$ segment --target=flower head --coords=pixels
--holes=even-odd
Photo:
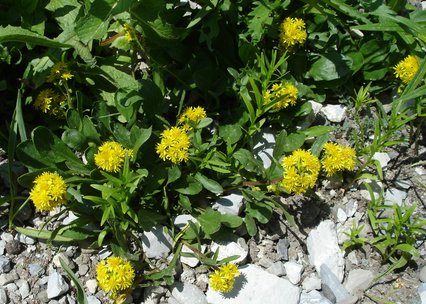
[[[220,267],[211,274],[210,275],[210,284],[213,289],[220,292],[226,293],[232,290],[235,282],[235,278],[239,276],[240,273],[236,265],[230,263],[224,265]]]
[[[124,24],[123,29],[124,27],[124,35],[127,41],[130,42],[136,40],[137,37],[136,36],[135,30],[128,24]]]
[[[281,45],[286,49],[290,50],[298,44],[303,44],[307,37],[307,33],[305,29],[305,23],[302,19],[298,18],[292,18],[288,17],[280,24],[280,33],[279,37]]]
[[[409,55],[398,63],[394,68],[396,77],[401,79],[404,84],[407,84],[414,76],[417,72],[419,68],[419,62],[417,58],[413,55]]]
[[[288,82],[285,83],[273,84],[271,89],[266,90],[263,96],[265,105],[271,102],[275,102],[274,107],[277,110],[285,109],[289,106],[293,106],[297,104],[296,103],[298,96],[298,89],[292,84]]]
[[[318,177],[320,168],[320,162],[318,158],[308,151],[300,149],[293,151],[292,155],[286,157],[282,160],[282,164],[284,169],[282,185],[288,192],[297,194],[301,194],[305,192],[310,188],[314,187]]]
[[[178,127],[174,127],[165,130],[160,134],[161,140],[157,145],[156,150],[162,160],[169,160],[173,163],[177,164],[183,161],[187,161],[189,156],[188,151],[190,145],[190,141],[189,137],[183,128]]]
[[[112,299],[116,298],[120,295],[118,293],[127,289],[131,287],[135,276],[135,273],[133,268],[129,262],[119,257],[110,257],[98,263],[96,270],[97,280],[99,284],[100,288],[107,292],[112,292]]]
[[[98,151],[95,155],[95,164],[100,168],[108,172],[118,172],[121,168],[124,162],[125,156],[130,156],[132,152],[128,149],[124,149],[122,145],[117,142],[113,141],[109,141],[104,143],[99,147]]]
[[[67,189],[66,184],[64,180],[58,173],[54,172],[45,172],[40,175],[34,180],[34,185],[30,193],[30,198],[33,202],[37,210],[44,211],[50,211],[60,204],[62,204],[66,202],[65,196]]]
[[[69,71],[68,65],[64,62],[60,61],[60,62],[55,63],[51,70],[47,80],[49,82],[59,81],[62,80],[66,81],[72,79],[74,75]]]
[[[201,120],[207,116],[206,113],[205,109],[199,106],[195,107],[188,107],[180,116],[178,120],[179,124],[183,124],[186,130],[191,128],[189,124],[188,123],[196,124],[200,122]]]
[[[342,146],[335,143],[326,143],[324,146],[324,153],[323,157],[321,161],[323,169],[326,171],[327,176],[331,176],[340,171],[347,170],[353,170],[355,166],[355,162],[356,154],[354,149],[350,147]]]
[[[55,92],[51,89],[45,89],[39,93],[34,103],[34,108],[38,109],[44,113],[47,113],[54,116],[59,116],[64,113],[63,112],[61,105],[65,102],[58,93]]]

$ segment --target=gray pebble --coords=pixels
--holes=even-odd
[[[11,264],[10,258],[7,257],[3,255],[0,255],[0,274],[2,273],[6,273],[10,271],[12,269]]]
[[[420,272],[419,277],[420,281],[424,283],[426,282],[426,265],[424,266],[423,266]]]
[[[85,264],[83,264],[79,266],[78,273],[81,277],[82,276],[86,275],[89,270],[89,266]]]
[[[101,301],[94,296],[92,295],[90,296],[88,296],[87,299],[88,304],[101,304]]]
[[[40,291],[37,295],[37,299],[39,303],[48,303],[49,301],[47,294],[47,291],[45,290]]]
[[[38,264],[29,264],[28,269],[29,272],[32,277],[37,277],[43,275],[45,271],[43,267]]]
[[[6,251],[9,255],[14,255],[19,254],[22,250],[22,246],[20,242],[16,240],[11,240],[13,241],[7,242],[5,247]]]
[[[288,238],[283,238],[285,239],[280,239],[277,244],[277,251],[279,258],[285,261],[288,261],[288,249],[290,245],[288,240],[286,239]]]
[[[5,289],[0,287],[0,304],[7,304],[8,302],[8,300],[6,292],[7,291],[3,290]]]
[[[1,274],[0,277],[0,286],[4,286],[13,282],[19,279],[19,278],[16,272],[15,271],[11,271],[11,272],[5,274]]]

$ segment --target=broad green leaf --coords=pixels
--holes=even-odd
[[[226,125],[223,125],[219,127],[219,136],[227,143],[231,145],[234,144],[239,141],[243,134],[241,130],[241,126],[238,124],[230,124]]]
[[[48,38],[30,31],[26,29],[19,27],[9,25],[5,27],[0,27],[0,43],[11,42],[18,42],[27,43],[33,45],[38,45],[47,47],[58,48],[68,48],[72,47],[68,44],[65,44]]]
[[[351,73],[351,69],[352,63],[351,59],[342,54],[335,52],[331,52],[327,53],[321,54],[319,56],[320,58],[313,63],[308,73],[316,81],[329,81],[343,78],[347,76]]]
[[[152,133],[152,131],[151,126],[147,129],[140,128],[135,125],[131,128],[130,133],[130,139],[133,144],[133,153],[136,158],[136,156],[140,148],[150,137]]]
[[[168,176],[168,178],[167,183],[171,183],[175,181],[181,176],[181,172],[178,166],[174,165],[171,167],[167,168]]]
[[[196,180],[193,177],[189,176],[188,176],[184,185],[181,185],[184,187],[177,188],[176,191],[182,194],[190,195],[194,195],[200,193],[203,188],[203,186]]]
[[[74,149],[78,150],[82,148],[83,148],[87,141],[86,142],[86,138],[80,131],[73,129],[69,129],[64,131],[61,137],[62,141],[71,148]]]
[[[217,211],[210,209],[206,209],[204,213],[203,213],[199,216],[197,218],[203,230],[209,235],[216,233],[220,229],[221,223],[221,215],[222,214]]]
[[[82,128],[82,132],[85,137],[90,141],[91,141],[95,143],[100,143],[100,138],[99,134],[90,118],[88,116],[84,116],[83,121]]]
[[[244,220],[240,217],[235,215],[229,214],[222,214],[221,218],[221,222],[226,226],[232,228],[237,228],[242,225],[243,221]]]
[[[328,126],[314,126],[302,131],[302,133],[304,133],[306,137],[316,137],[321,136],[325,134],[327,134],[333,131],[334,129],[334,127]]]
[[[282,148],[284,152],[291,152],[299,148],[304,144],[305,138],[306,137],[305,134],[301,133],[292,133],[287,136],[286,136],[284,141],[283,144],[283,148]]]
[[[257,227],[255,222],[253,218],[248,214],[246,214],[244,220],[248,234],[251,236],[255,236],[257,233]]]
[[[250,172],[254,172],[260,174],[262,173],[263,168],[262,164],[259,160],[255,159],[253,153],[245,149],[239,149],[238,151],[234,153],[233,157],[240,162],[241,166],[246,170]]]
[[[65,242],[70,242],[84,240],[93,235],[88,234],[83,231],[78,231],[73,229],[69,229],[57,234],[56,234],[52,241]],[[51,238],[53,232],[45,230],[41,230],[37,229],[20,227],[13,228],[18,232],[31,237],[36,238],[47,240]]]
[[[198,172],[198,173],[195,174],[195,179],[201,183],[204,187],[206,189],[216,194],[219,194],[223,192],[223,189],[221,185],[217,182],[211,179],[210,179]]]

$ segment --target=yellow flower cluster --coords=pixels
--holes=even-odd
[[[220,292],[227,293],[234,287],[235,279],[237,277],[241,274],[240,273],[236,265],[228,263],[222,266],[217,270],[214,271],[214,273],[210,274],[209,281],[212,288],[213,289]]]
[[[355,166],[356,153],[354,149],[350,147],[339,145],[335,143],[326,143],[324,146],[324,152],[323,157],[321,161],[322,166],[325,171],[327,176],[331,176],[340,171],[347,170],[353,170]]]
[[[283,176],[282,185],[288,192],[296,194],[301,194],[305,192],[310,188],[314,187],[318,177],[319,173],[321,167],[319,159],[310,152],[302,149],[294,150],[291,155],[283,158],[282,163],[284,170]]]
[[[193,124],[197,124],[198,123],[204,118],[206,118],[206,112],[204,108],[202,107],[198,106],[196,107],[188,107],[180,116],[178,120],[179,124],[183,125],[184,129],[188,130],[192,129],[189,123]]]
[[[280,42],[284,49],[290,50],[298,44],[303,44],[307,37],[307,33],[305,29],[305,23],[302,19],[298,18],[292,18],[288,17],[280,24],[280,34],[279,36]]]
[[[65,196],[67,189],[66,184],[64,180],[58,173],[54,172],[45,172],[40,175],[34,180],[34,186],[30,192],[30,198],[33,202],[37,210],[42,211],[50,211],[60,204],[62,204],[66,202]]]
[[[265,105],[272,102],[275,102],[274,107],[277,110],[286,109],[289,105],[294,106],[296,103],[298,95],[298,90],[292,83],[286,82],[287,83],[273,84],[271,89],[267,89],[263,96]]]
[[[74,76],[70,71],[67,64],[64,62],[60,61],[60,62],[55,63],[51,70],[47,80],[49,82],[59,81],[62,80],[66,81],[72,79]]]
[[[120,143],[113,141],[109,141],[104,143],[98,148],[98,152],[95,155],[95,164],[100,168],[108,172],[118,172],[121,168],[124,162],[125,157],[132,155],[132,150],[123,148],[123,147]]]
[[[417,72],[419,68],[419,62],[417,58],[413,55],[409,55],[398,63],[394,68],[396,77],[401,79],[401,81],[405,84],[407,84],[414,77]]]
[[[117,293],[124,291],[132,286],[135,275],[134,269],[129,262],[119,257],[110,257],[98,263],[96,270],[97,280],[101,289],[107,292],[111,292],[112,293],[111,297],[114,299],[120,295]]]
[[[61,105],[67,101],[63,100],[62,100],[61,96],[57,93],[55,92],[51,89],[45,89],[39,93],[34,103],[34,107],[45,113],[56,116],[60,116],[63,112],[61,106]]]
[[[170,160],[172,163],[177,164],[183,161],[187,161],[189,157],[188,150],[191,144],[190,139],[183,127],[172,127],[163,131],[160,136],[161,140],[157,145],[156,150],[162,160]]]

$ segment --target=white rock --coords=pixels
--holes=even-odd
[[[355,303],[357,300],[357,298],[349,294],[349,293],[342,285],[337,277],[330,269],[325,263],[321,267],[321,274],[322,288],[324,296],[331,300],[332,298],[336,300],[336,303],[346,303],[344,304]]]
[[[17,273],[14,271],[10,271],[12,272],[0,274],[0,286],[4,286],[15,281],[19,279],[19,277]]]
[[[286,268],[285,268],[283,263],[281,262],[274,262],[276,263],[272,263],[266,270],[268,272],[272,274],[280,277],[286,275]]]
[[[58,272],[55,271],[50,274],[48,279],[47,290],[47,295],[49,299],[51,299],[61,295],[65,293],[69,290],[69,286]]]
[[[284,265],[286,271],[286,275],[290,282],[295,285],[299,283],[301,279],[301,275],[303,271],[303,267],[302,265],[292,261],[288,261],[290,262],[286,262]]]
[[[18,286],[20,295],[21,295],[21,299],[23,299],[27,298],[30,294],[30,287],[27,281],[28,280],[19,279],[21,280],[16,281],[16,285]]]
[[[312,100],[309,100],[308,103],[310,103],[312,108],[312,110],[315,116],[316,115],[317,115],[323,107],[324,106],[320,103],[316,102]]]
[[[350,200],[350,201],[346,203],[345,208],[345,212],[348,217],[353,217],[355,213],[358,209],[358,202],[355,200]]]
[[[22,243],[25,244],[30,245],[34,245],[36,242],[36,240],[30,237],[20,233],[17,233],[15,236],[15,240],[17,240]]]
[[[91,280],[87,280],[85,284],[87,289],[89,293],[94,294],[96,293],[97,287],[97,283],[96,279],[89,279]]]
[[[177,216],[174,221],[174,225],[179,229],[182,230],[188,223],[190,221],[195,224],[198,224],[198,220],[191,215],[187,214],[183,214]]]
[[[385,191],[384,200],[384,202],[388,204],[396,204],[400,206],[404,205],[404,201],[407,197],[407,192],[396,188],[390,188]]]
[[[10,242],[13,241],[14,238],[12,234],[11,233],[3,232],[1,235],[1,239],[6,242]]]
[[[422,10],[426,10],[426,1],[422,1],[421,4],[421,6]]]
[[[420,281],[424,283],[425,281],[426,283],[426,265],[424,266],[423,266],[419,274],[419,277]]]
[[[346,212],[341,208],[338,208],[337,213],[337,220],[342,224],[344,224],[347,218]]]
[[[288,242],[287,238],[283,238],[285,239],[280,239],[277,243],[277,252],[280,259],[287,261],[288,259],[288,249],[290,245],[289,240]]]
[[[273,156],[273,152],[276,140],[274,134],[270,133],[264,130],[255,135],[253,138],[254,147],[253,148],[253,152],[256,157],[262,161],[264,168],[269,168],[272,162]]]
[[[68,215],[63,221],[63,224],[66,225],[70,224],[70,223],[79,218],[79,217],[75,215],[71,210],[70,212],[69,210]]]
[[[5,251],[6,242],[4,240],[0,240],[0,255],[3,255]]]
[[[377,152],[373,155],[373,159],[376,160],[378,160],[382,168],[382,169],[386,168],[391,158],[390,157],[388,153],[382,152]]]
[[[377,199],[379,198],[381,191],[381,190],[383,187],[383,183],[379,181],[369,180],[368,181],[364,180],[371,188],[372,189],[374,198]],[[361,187],[360,194],[363,198],[369,201],[371,201],[371,197],[369,191],[366,189],[364,184],[362,183]]]
[[[0,304],[7,304],[8,302],[8,298],[5,290],[3,289],[5,288],[0,287]]]
[[[302,292],[300,297],[300,301],[299,304],[333,304],[327,298],[323,297],[323,295],[319,292],[316,290],[312,290],[312,291],[305,293],[307,292]]]
[[[175,283],[172,289],[172,296],[181,304],[189,304],[187,303],[196,304],[208,304],[206,297],[202,291],[196,286],[192,284],[187,283],[183,283],[177,282],[179,283]]]
[[[166,257],[170,251],[172,247],[172,239],[170,235],[164,231],[164,227],[159,225],[152,228],[151,231],[144,232],[142,236],[142,244],[144,252],[148,258],[157,258]]]
[[[358,265],[359,262],[355,251],[351,251],[347,256],[348,259],[352,264],[357,265]]]
[[[247,304],[251,303],[255,304],[259,303],[276,304],[281,304],[285,302],[287,304],[297,304],[300,296],[300,289],[292,284],[287,280],[283,278],[279,278],[263,270],[259,267],[251,264],[241,266],[240,271],[241,275],[236,278],[234,287],[229,293],[225,294],[213,290],[209,287],[207,294],[207,301],[212,304]]]
[[[222,197],[213,204],[212,208],[218,211],[223,214],[239,215],[242,209],[243,205],[243,196],[242,194],[238,192],[239,193],[232,193],[228,195]]]
[[[329,121],[338,123],[343,121],[346,117],[346,107],[342,105],[327,105],[321,109],[321,111],[326,117]]]
[[[421,304],[426,304],[426,283],[422,283],[418,288],[418,292],[421,300]]]
[[[418,175],[422,176],[426,175],[426,169],[422,167],[418,166],[417,167],[416,166],[414,170]],[[6,242],[8,241],[6,240],[5,240]]]
[[[29,274],[34,277],[36,276],[40,276],[40,275],[44,274],[44,268],[38,264],[29,264],[28,267]]]
[[[321,288],[321,280],[317,277],[315,273],[311,273],[308,277],[305,278],[302,284],[302,287],[304,291],[309,292],[313,290],[320,290]]]
[[[216,250],[219,250],[218,256],[218,260],[220,260],[235,255],[240,256],[236,259],[231,262],[237,264],[244,262],[248,254],[248,246],[243,238],[232,237],[231,239],[216,242],[212,242],[210,250],[213,252],[216,252]]]
[[[394,183],[397,188],[401,189],[408,190],[412,185],[410,181],[411,180],[404,180],[400,179],[402,180],[395,180],[395,182]]]
[[[374,275],[372,271],[361,269],[354,269],[349,272],[347,280],[344,285],[347,291],[351,293],[352,294],[356,294],[356,293],[365,291],[373,280],[374,279]]]
[[[314,265],[318,273],[321,273],[320,266],[325,263],[338,278],[340,282],[343,280],[344,272],[344,263],[343,254],[338,245],[338,240],[335,225],[331,220],[327,220],[320,223],[318,227],[310,232],[307,239],[307,247],[309,255],[310,265]]]
[[[199,263],[199,261],[197,257],[195,256],[191,257],[181,256],[180,261],[184,264],[188,265],[188,266],[193,268],[197,266]],[[193,252],[188,246],[184,245],[183,245],[182,249],[182,253],[189,253],[194,254]],[[201,253],[204,253],[206,248],[206,245],[201,245]]]
[[[88,304],[101,304],[101,301],[94,296],[93,295],[89,295],[88,297],[87,295],[87,300]]]
[[[62,268],[60,261],[61,258],[65,264],[71,268],[74,268],[70,266],[72,266],[72,263],[69,259],[64,253],[60,252],[55,255],[52,260],[53,264],[58,268]]]
[[[0,255],[0,273],[6,273],[10,271],[12,267],[11,266],[11,262],[9,257],[2,255]]]

